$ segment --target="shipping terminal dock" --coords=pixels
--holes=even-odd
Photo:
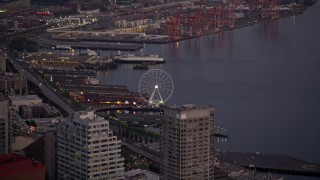
[[[254,170],[260,172],[267,172],[281,174],[285,174],[305,176],[309,176],[320,177],[320,165],[318,164],[308,162],[294,158],[289,156],[272,154],[256,153],[231,152],[228,151],[216,151],[216,156],[218,160],[232,164],[236,164],[240,166]]]
[[[47,38],[54,41],[67,42],[107,42],[136,43],[140,44],[145,43],[165,44],[216,33],[270,21],[276,21],[279,19],[302,14],[309,4],[301,4],[286,2],[272,1],[246,2],[242,0],[236,0],[225,3],[219,2],[215,3],[200,0],[199,2],[178,2],[149,7],[122,8],[114,9],[115,13],[111,14],[106,14],[102,13],[96,14],[98,18],[97,22],[90,24],[81,23],[81,19],[74,18],[74,23],[79,25],[70,27],[70,23],[57,28],[52,28],[47,30],[48,34]],[[76,48],[85,48],[78,45],[72,45]],[[115,43],[111,49],[118,49]]]
[[[83,49],[102,50],[111,50],[130,51],[135,51],[143,48],[143,46],[142,44],[138,44],[118,43],[95,42],[81,41],[73,41],[65,42],[67,41],[64,41],[60,42],[41,42],[41,46],[44,48],[51,48],[55,46],[55,44],[62,44],[73,49]]]

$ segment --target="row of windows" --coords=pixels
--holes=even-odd
[[[83,169],[84,168],[80,169],[84,171],[79,171],[75,172],[77,168],[75,169],[70,169],[70,166],[65,166],[61,164],[60,165],[61,168],[58,167],[58,177],[63,177],[63,179],[78,179],[76,180],[84,179],[88,179],[84,177],[88,176],[84,173],[85,172],[87,171]]]
[[[110,171],[110,173],[114,173],[116,171],[111,171],[109,170],[119,169],[117,168],[122,168],[122,166],[114,166],[116,165],[115,163],[111,164],[110,162],[109,166],[107,166],[93,167],[89,168],[89,171],[87,172],[92,173],[104,171]]]

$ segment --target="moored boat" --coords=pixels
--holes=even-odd
[[[160,57],[156,54],[146,55],[142,54],[136,55],[137,54],[132,54],[126,53],[128,54],[120,55],[115,55],[113,58],[113,59],[115,62],[124,63],[144,63],[148,62],[153,63],[163,63],[165,62],[163,57]]]
[[[54,49],[61,50],[71,50],[71,46],[67,45],[56,45]]]

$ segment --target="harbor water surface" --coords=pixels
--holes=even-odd
[[[320,3],[318,2],[308,9],[301,15],[286,18],[221,33],[164,45],[146,44],[143,50],[145,54],[157,53],[165,58],[167,62],[162,65],[152,66],[148,69],[161,68],[168,72],[174,80],[175,85],[174,94],[167,104],[172,105],[192,104],[203,105],[214,105],[216,109],[215,120],[215,125],[228,129],[230,139],[225,143],[217,143],[216,148],[234,151],[270,153],[288,155],[320,164],[320,45]],[[131,65],[121,65],[118,70],[102,71],[98,72],[98,76],[103,84],[112,84],[127,85],[130,90],[138,91],[138,83],[139,79],[145,71],[134,71]],[[102,54],[109,56],[111,52],[103,50]]]

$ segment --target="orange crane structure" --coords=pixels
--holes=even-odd
[[[217,7],[215,7],[211,9],[207,10],[206,15],[206,22],[205,20],[206,25],[204,26],[209,29],[211,23],[213,26],[213,28],[214,32],[218,32],[220,30],[221,24],[221,16],[223,9],[223,7],[219,6]]]
[[[202,6],[202,0],[200,0],[199,4],[199,8],[196,11],[196,12],[183,17],[183,22],[182,26],[187,29],[184,34],[188,35],[189,36],[196,36],[196,37],[200,36],[203,29],[203,23]]]
[[[244,2],[243,0],[230,0],[229,3],[229,7],[227,8],[228,10],[228,20],[229,28],[234,28],[235,20],[234,21],[235,17],[235,10],[238,6]]]
[[[195,36],[200,36],[202,31],[202,18],[203,20],[202,11],[202,0],[200,0],[200,5],[199,10],[198,8],[194,14],[194,12],[187,15],[182,16],[182,5],[180,5],[180,8],[177,14],[165,22],[165,27],[167,30],[170,39],[176,39],[179,28],[181,28],[180,31],[181,29],[180,35]]]
[[[260,14],[262,19],[270,18],[273,19],[278,19],[279,17],[279,0],[259,0],[260,8]]]
[[[178,13],[174,16],[165,22],[165,27],[171,39],[176,39],[177,33],[179,28],[181,28],[180,35],[195,36],[200,36],[202,32],[210,30],[210,27],[213,27],[213,32],[218,32],[221,28],[228,24],[228,28],[234,28],[235,24],[235,10],[238,6],[244,2],[244,0],[230,0],[227,6],[223,6],[221,5],[213,7],[214,8],[204,10],[202,6],[202,0],[199,0],[199,8],[196,10],[183,16],[182,15],[182,7],[180,4],[180,9]],[[278,0],[259,0],[262,1],[280,1]]]
[[[243,0],[230,0],[227,6],[218,6],[208,10],[206,13],[206,22],[213,23],[214,31],[215,32],[221,31],[220,30],[220,28],[226,25],[228,25],[228,28],[234,28],[235,20],[235,10],[239,5],[243,3]]]
[[[238,6],[244,2],[244,0],[230,0],[227,6],[224,6],[221,12],[220,19],[220,25],[221,27],[225,27],[227,25],[228,28],[234,28],[235,20],[235,10]]]
[[[182,7],[180,4],[180,8],[177,14],[173,17],[165,22],[165,24],[167,28],[170,40],[171,39],[176,39],[177,33],[178,28],[180,24],[180,20],[182,11]]]

